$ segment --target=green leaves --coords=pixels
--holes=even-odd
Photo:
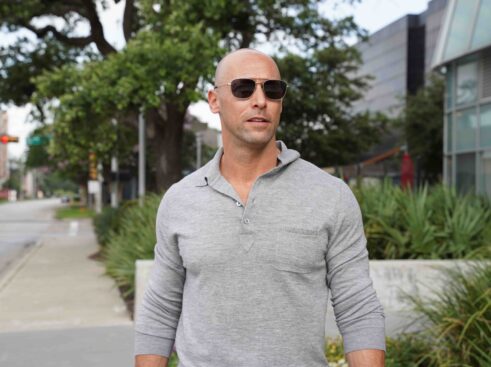
[[[413,192],[403,190],[387,181],[380,187],[369,187],[363,186],[355,190],[362,212],[370,257],[376,259],[427,259],[472,258],[491,257],[491,231],[487,228],[491,227],[491,204],[483,198],[469,196],[458,196],[454,189],[448,188],[442,185],[436,186],[431,189],[424,187]]]
[[[465,271],[458,269],[447,270],[447,286],[445,290],[436,293],[433,301],[426,302],[418,298],[410,298],[417,312],[425,317],[430,324],[427,335],[435,341],[424,356],[429,363],[424,365],[432,366],[486,366],[491,365],[491,359],[488,348],[491,344],[491,266],[488,264],[472,265],[470,270]]]
[[[360,98],[367,86],[368,78],[356,76],[355,72],[360,64],[359,53],[352,47],[334,44],[329,47],[313,50],[310,55],[304,57],[291,54],[277,60],[282,76],[290,84],[285,98],[281,124],[278,130],[278,138],[282,139],[290,147],[299,151],[303,158],[321,167],[346,164],[355,161],[359,154],[376,142],[385,125],[385,119],[380,116],[373,116],[368,113],[355,114],[352,110],[353,103]]]
[[[135,261],[138,259],[153,259],[156,240],[155,233],[155,219],[161,199],[159,195],[151,194],[145,198],[144,206],[132,205],[124,209],[117,214],[122,216],[118,219],[117,230],[110,234],[104,252],[107,273],[116,280],[117,285],[126,289],[126,296],[134,294],[135,268]]]
[[[440,176],[442,171],[443,137],[443,111],[444,83],[441,77],[433,74],[429,79],[429,83],[423,87],[414,95],[409,95],[406,100],[406,106],[400,117],[405,130],[405,134],[410,153],[415,159],[419,159],[419,163],[423,172],[423,181],[430,183],[438,182]]]

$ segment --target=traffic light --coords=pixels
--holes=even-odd
[[[97,162],[97,158],[95,153],[94,152],[90,152],[89,155],[89,179],[92,180],[96,180],[98,179]]]
[[[5,134],[0,136],[0,142],[4,144],[15,142],[18,142],[19,140],[19,138],[18,137],[6,135]]]

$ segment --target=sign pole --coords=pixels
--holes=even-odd
[[[143,109],[141,109],[139,116],[139,174],[138,178],[139,178],[138,190],[139,198],[139,203],[141,207],[143,204],[145,193],[145,122],[144,118]]]

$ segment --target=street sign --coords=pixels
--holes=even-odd
[[[28,138],[27,139],[27,145],[30,146],[37,146],[42,145],[48,143],[48,142],[50,138],[48,136],[40,135],[34,135]]]
[[[89,180],[88,183],[88,190],[89,194],[96,194],[100,193],[100,182],[95,180]]]

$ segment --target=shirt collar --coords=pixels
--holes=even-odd
[[[201,176],[200,183],[196,186],[205,186],[210,185],[215,182],[221,178],[220,165],[220,161],[224,150],[222,145],[217,151],[212,159],[207,165],[207,167],[202,167],[204,168],[202,178]],[[276,146],[280,149],[280,153],[278,157],[279,164],[267,173],[275,172],[280,170],[300,157],[300,155],[297,151],[292,149],[288,149],[284,142],[280,140],[276,140]]]

